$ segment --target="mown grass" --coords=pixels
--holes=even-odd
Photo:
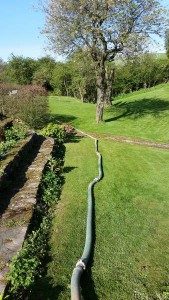
[[[169,191],[168,181],[169,173],[169,152],[156,149],[143,148],[138,146],[126,145],[109,141],[100,141],[100,150],[103,156],[104,178],[97,186],[95,190],[96,234],[92,270],[87,273],[82,283],[82,291],[84,298],[94,300],[98,299],[105,300],[115,299],[126,300],[169,299],[164,297],[164,293],[169,296],[167,291],[169,284],[169,250],[168,245],[169,225],[169,203],[168,199]],[[86,204],[87,187],[90,180],[97,175],[97,159],[94,152],[94,142],[84,137],[79,143],[70,143],[66,145],[66,158],[64,170],[65,174],[65,183],[60,202],[56,209],[56,213],[51,234],[51,261],[48,267],[48,280],[50,284],[50,291],[44,299],[54,299],[65,300],[70,299],[70,280],[72,271],[83,250],[85,236]]]
[[[81,103],[80,100],[76,100],[68,97],[60,97],[50,96],[50,104],[51,112],[56,115],[57,119],[64,122],[68,122],[80,129],[90,132],[105,133],[116,135],[127,136],[135,138],[139,138],[159,141],[164,142],[169,142],[169,84],[163,84],[152,88],[117,97],[113,102],[112,108],[106,110],[104,116],[104,122],[100,124],[96,124],[95,119],[95,104]]]
[[[82,292],[85,300],[165,300],[169,300],[169,249],[168,244],[169,226],[169,187],[168,183],[169,173],[169,151],[142,147],[112,142],[111,140],[100,139],[99,147],[103,156],[104,178],[95,188],[95,209],[96,213],[94,255],[92,259],[92,268],[87,272],[82,281]],[[97,159],[95,155],[93,141],[83,137],[78,143],[66,143],[65,178],[65,184],[63,188],[60,204],[56,208],[56,213],[51,234],[51,261],[48,267],[48,286],[44,289],[49,291],[43,299],[54,299],[65,300],[70,299],[70,280],[72,271],[83,250],[85,235],[86,207],[87,186],[90,180],[97,175]],[[114,107],[115,111],[107,110],[105,114],[106,123],[96,125],[94,120],[95,108],[94,104],[85,104],[70,98],[50,97],[50,105],[52,112],[59,121],[70,122],[75,126],[88,132],[107,133],[164,141],[168,141],[169,135],[167,131],[169,123],[168,106],[168,99],[169,85],[165,84],[146,91],[141,91],[116,99]],[[129,110],[134,112],[137,107],[136,113],[129,114]],[[117,120],[108,120],[115,117]],[[119,117],[122,113],[127,115]]]

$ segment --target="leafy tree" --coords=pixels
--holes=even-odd
[[[52,75],[51,84],[57,94],[65,96],[69,96],[70,94],[71,79],[72,80],[71,72],[69,64],[65,63],[57,63],[53,71]]]
[[[126,93],[137,90],[141,88],[147,88],[163,82],[167,82],[169,77],[169,63],[167,58],[161,58],[160,56],[149,53],[143,53],[145,54],[135,56],[134,58],[130,58],[126,59],[122,62],[116,64],[116,74],[114,84],[114,89],[113,91],[115,95],[122,93]]]
[[[52,77],[53,71],[55,67],[56,64],[54,59],[48,56],[40,58],[37,61],[37,69],[33,75],[33,83],[38,84],[45,87],[50,90],[52,89],[51,84]]]
[[[96,90],[95,86],[96,84],[95,79],[95,75],[93,63],[87,51],[76,51],[70,58],[69,64],[71,72],[72,80],[71,86],[71,90],[74,96],[81,99],[83,101],[89,101],[95,102],[96,98]]]
[[[18,56],[12,55],[10,59],[9,60],[7,68],[8,68],[8,75],[11,79],[11,81],[13,81],[17,83],[22,85],[26,84],[30,84],[32,83],[33,75],[35,71],[37,68],[37,64],[36,60],[33,59],[28,57],[25,58],[21,56]]]
[[[160,5],[160,1],[152,0],[101,0],[86,1],[82,0],[76,1],[72,0],[68,1],[64,0],[49,0],[47,5],[44,8],[47,18],[45,32],[54,50],[61,53],[69,53],[78,49],[88,49],[92,59],[95,64],[97,92],[97,98],[96,121],[99,122],[103,120],[103,113],[107,90],[106,63],[114,60],[118,53],[125,53],[142,50],[145,43],[153,34],[159,34],[164,31],[166,22],[165,21],[164,11]]]

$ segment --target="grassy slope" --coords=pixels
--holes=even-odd
[[[95,191],[96,205],[96,235],[94,263],[90,280],[90,273],[85,280],[84,289],[85,299],[100,299],[105,300],[116,299],[120,300],[145,299],[159,299],[155,297],[168,283],[168,270],[169,253],[168,242],[169,228],[168,224],[169,216],[169,203],[168,199],[169,189],[168,183],[169,171],[169,152],[161,150],[147,149],[136,146],[126,145],[105,141],[100,143],[100,150],[103,154],[105,178],[97,186]],[[52,279],[51,282],[54,287],[53,294],[43,299],[70,299],[70,281],[71,273],[76,262],[81,255],[84,243],[86,208],[86,192],[88,183],[97,173],[97,163],[93,148],[93,142],[85,138],[78,143],[71,143],[66,145],[67,151],[65,165],[65,183],[60,203],[56,211],[56,215],[53,225],[51,244],[52,248],[52,261],[49,266],[48,272]]]
[[[168,221],[169,217],[169,203],[168,199],[169,191],[168,181],[169,175],[169,152],[157,149],[152,149],[101,140],[100,147],[103,157],[105,178],[95,188],[96,208],[96,236],[94,258],[94,263],[91,274],[89,273],[83,282],[84,299],[119,300],[126,300],[169,299],[169,295],[162,298],[157,297],[169,286],[169,269],[168,265],[169,257],[168,239],[169,231]],[[51,277],[49,291],[43,295],[44,299],[54,299],[65,300],[70,299],[70,279],[72,270],[83,249],[85,229],[86,205],[86,192],[88,183],[95,175],[97,171],[97,163],[93,148],[93,142],[84,137],[79,143],[70,143],[66,145],[65,182],[60,203],[56,210],[56,215],[53,225],[51,244],[52,261],[49,265],[48,273]],[[141,137],[166,141],[168,137],[168,133],[165,127],[168,123],[167,112],[167,91],[169,91],[169,84],[152,89],[148,93],[138,92],[118,100],[122,103],[136,100],[145,107],[142,98],[152,98],[155,93],[166,99],[165,108],[162,113],[156,113],[159,117],[153,115],[152,112],[133,120],[131,116],[96,126],[93,120],[95,107],[91,104],[83,104],[72,99],[63,98],[59,100],[51,97],[50,102],[53,113],[61,115],[60,119],[73,122],[76,126],[87,131],[107,132],[117,134]],[[112,112],[106,112],[106,118],[111,118]],[[154,135],[159,130],[159,136]],[[147,123],[149,119],[149,127]]]
[[[95,105],[86,103],[85,105],[79,101],[72,98],[60,97],[50,97],[50,106],[53,113],[58,115],[61,121],[68,121],[78,128],[91,132],[106,133],[110,133],[114,135],[119,135],[154,140],[169,142],[169,84],[163,84],[153,88],[136,92],[116,98],[111,109],[107,109],[105,113],[105,122],[96,126],[95,119]]]

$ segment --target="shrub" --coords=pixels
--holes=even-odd
[[[25,138],[27,134],[28,128],[25,124],[21,123],[17,123],[15,124],[9,129],[5,130],[5,139],[6,141],[13,140],[17,141],[21,139],[24,139]]]
[[[18,93],[23,97],[28,96],[36,97],[34,96],[47,96],[48,94],[48,93],[45,88],[39,85],[25,85],[27,86],[23,86],[19,89]]]
[[[0,144],[0,159],[3,159],[7,152],[16,145],[17,141],[26,137],[28,128],[23,124],[16,123],[12,128],[5,130],[5,141],[2,141]]]
[[[15,146],[16,142],[15,140],[8,140],[10,141],[2,142],[0,144],[0,160],[3,159],[6,154],[9,150]]]
[[[55,142],[63,143],[65,139],[65,135],[66,135],[65,131],[63,127],[56,124],[51,123],[50,122],[47,126],[42,129],[40,133],[45,136],[47,136],[51,137],[55,139]]]
[[[48,218],[44,218],[38,230],[32,232],[24,243],[24,245],[20,252],[14,257],[10,266],[10,272],[9,277],[11,285],[11,292],[15,292],[22,287],[23,288],[25,289],[31,286],[34,282],[35,278],[40,272],[40,270],[41,262],[45,255],[45,252],[47,237],[49,229],[49,222]]]
[[[29,127],[37,129],[42,128],[47,122],[49,117],[48,110],[48,101],[47,97],[41,96],[39,96],[33,97],[29,95],[30,96],[25,97],[25,95],[23,99],[20,99],[19,103],[18,111],[16,114],[19,118],[25,122]]]
[[[32,128],[41,128],[45,125],[48,120],[49,115],[48,112],[48,104],[47,93],[45,89],[39,86],[34,86],[28,85],[30,86],[22,86],[24,87],[19,86],[18,91],[15,95],[9,95],[7,87],[1,87],[0,89],[1,109],[1,113],[13,118],[19,118]]]

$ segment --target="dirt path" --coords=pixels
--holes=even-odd
[[[162,149],[169,150],[169,143],[161,143],[153,141],[147,140],[139,139],[128,137],[120,136],[116,136],[109,134],[105,134],[89,133],[83,132],[79,130],[77,130],[77,132],[83,135],[84,133],[84,135],[99,139],[103,139],[110,140],[117,142],[126,143],[134,145],[147,146],[147,147],[156,148]]]

